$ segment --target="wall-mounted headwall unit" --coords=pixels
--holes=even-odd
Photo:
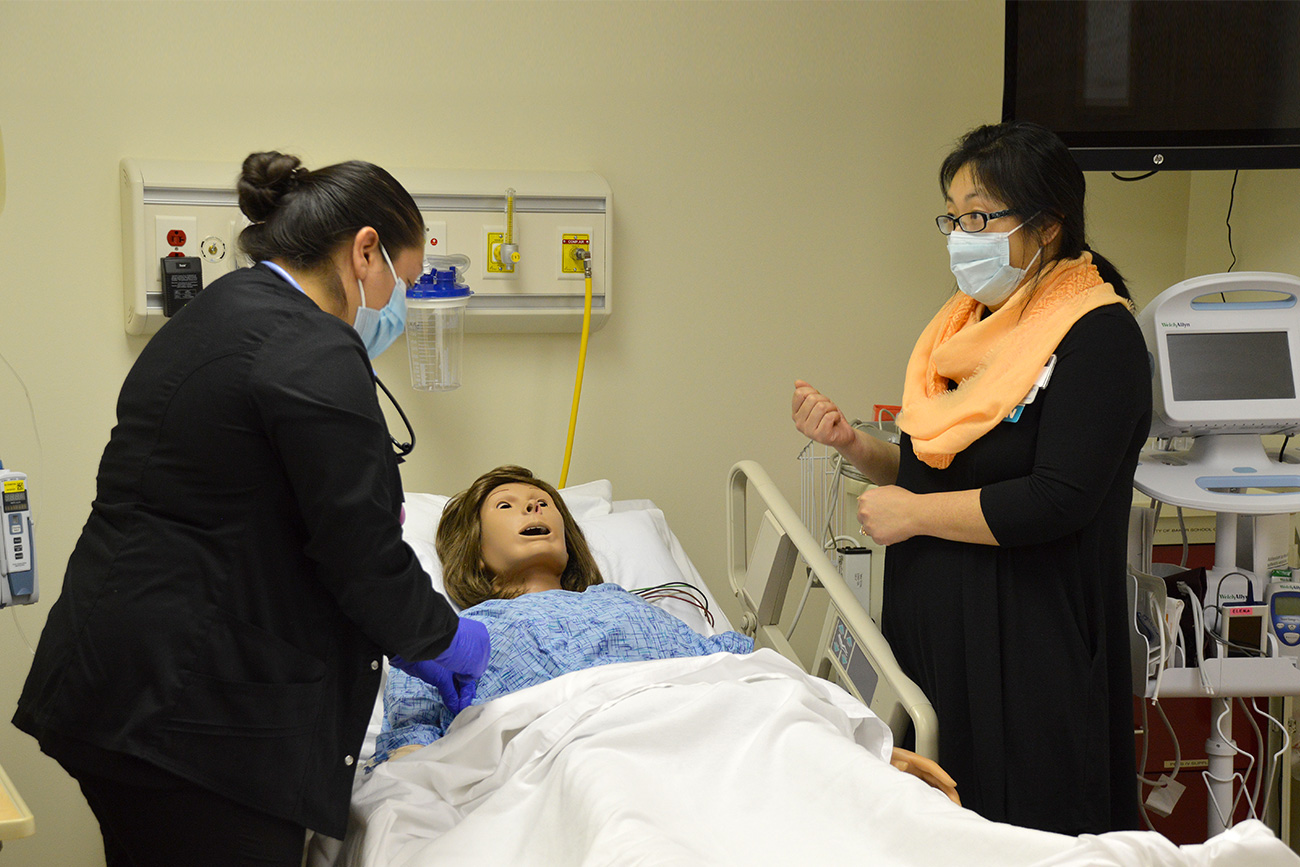
[[[582,263],[572,253],[582,247],[591,253],[593,293],[592,328],[599,328],[611,312],[610,187],[600,175],[578,172],[447,171],[416,169],[389,169],[414,197],[426,223],[426,254],[465,254],[472,262],[466,279],[473,292],[465,329],[472,332],[576,332],[581,329],[585,287]],[[238,234],[248,222],[238,208],[235,188],[239,164],[123,159],[120,166],[126,332],[137,334],[153,333],[165,322],[162,259],[169,256],[198,257],[202,267],[202,286],[247,262],[238,248]],[[509,255],[501,256],[502,245],[509,240],[518,251],[518,260]]]

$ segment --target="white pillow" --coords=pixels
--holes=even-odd
[[[615,512],[578,521],[604,579],[630,590],[644,589],[673,582],[689,583],[704,593],[716,623],[721,615],[719,607],[708,592],[692,565],[688,574],[674,554],[672,545],[679,544],[669,529],[663,513],[652,505],[648,508]],[[662,598],[653,602],[686,622],[695,631],[706,636],[721,631],[709,623],[700,609],[680,599]]]

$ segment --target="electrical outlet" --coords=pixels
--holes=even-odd
[[[155,253],[157,258],[181,256],[192,257],[199,255],[199,239],[197,235],[197,217],[157,216],[155,223]]]

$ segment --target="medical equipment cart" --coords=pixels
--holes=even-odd
[[[1238,516],[1300,513],[1300,475],[1270,459],[1256,434],[1204,436],[1195,441],[1191,454],[1144,451],[1133,482],[1138,491],[1169,505],[1214,511],[1215,517],[1215,564],[1208,574],[1220,577],[1240,571],[1237,563]],[[1228,657],[1221,650],[1217,656],[1200,660],[1199,665],[1166,668],[1159,678],[1148,678],[1143,692],[1134,687],[1140,697],[1211,697],[1210,736],[1205,745],[1209,761],[1207,831],[1210,838],[1224,831],[1231,819],[1236,745],[1232,738],[1232,698],[1300,695],[1300,672],[1293,657]]]

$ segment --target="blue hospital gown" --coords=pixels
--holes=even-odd
[[[488,668],[478,682],[475,705],[571,672],[613,663],[708,655],[717,652],[748,653],[753,649],[752,639],[731,631],[707,638],[693,631],[684,621],[616,585],[607,583],[593,586],[581,593],[559,590],[532,593],[508,600],[488,600],[462,612],[486,626],[492,643]],[[407,745],[432,743],[443,735],[453,718],[437,691],[423,681],[391,667],[384,697],[384,718],[372,765],[386,760],[393,751]]]

